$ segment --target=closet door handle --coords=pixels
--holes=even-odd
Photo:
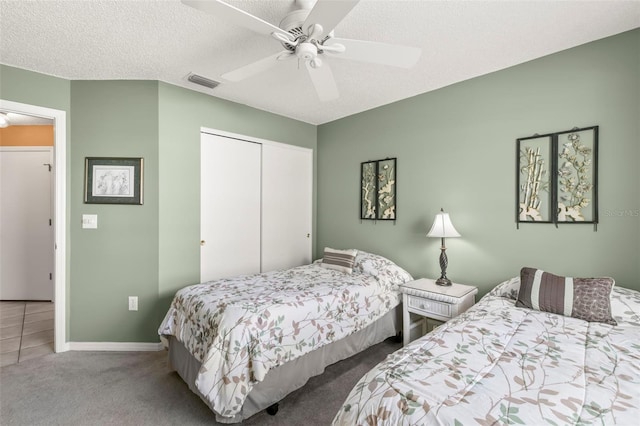
[[[201,240],[200,243],[201,246],[203,246],[207,243],[206,242],[205,240]]]

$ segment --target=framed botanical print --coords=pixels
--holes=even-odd
[[[598,166],[598,125],[517,139],[516,194],[516,223],[598,223],[598,194],[597,190]]]
[[[84,202],[94,204],[130,204],[139,205],[143,204],[143,158],[86,157],[85,162],[85,195]]]
[[[397,195],[396,185],[397,179],[397,171],[396,173],[397,162],[397,158],[387,158],[387,159],[363,162],[361,163],[360,174],[360,219],[371,220],[396,220],[397,212],[397,205],[396,201]]]
[[[557,167],[556,171],[557,217],[557,222],[570,223],[597,223],[598,219],[597,210],[597,160],[598,126],[590,128],[576,129],[557,133]]]
[[[527,222],[550,223],[552,219],[552,187],[551,183],[552,151],[552,139],[549,135],[518,139],[517,148],[518,162],[516,178],[517,182],[517,195],[518,203],[517,207],[518,221]]]

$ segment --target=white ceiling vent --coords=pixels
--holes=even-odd
[[[188,75],[187,80],[193,83],[212,89],[219,85],[220,83],[216,81],[207,78],[193,73],[192,73]]]

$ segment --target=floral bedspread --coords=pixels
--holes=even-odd
[[[224,417],[232,417],[240,411],[246,397],[255,383],[262,381],[269,370],[331,342],[336,341],[368,326],[400,303],[398,284],[411,280],[411,276],[392,262],[379,256],[361,252],[356,259],[357,264],[352,275],[321,267],[319,263],[278,271],[219,280],[187,287],[177,293],[159,329],[159,335],[174,335],[202,365],[196,380],[196,387],[209,401],[216,412]]]
[[[612,309],[618,327],[537,311],[515,308],[513,297],[514,279],[498,286],[467,312],[394,353],[364,376],[353,389],[334,419],[334,425],[488,425],[519,424],[586,425],[637,424],[640,413],[640,292],[615,287],[612,293]]]

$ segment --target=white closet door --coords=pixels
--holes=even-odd
[[[262,156],[263,178],[262,187],[262,271],[289,268],[310,263],[312,254],[312,186],[313,150],[279,144],[264,144]]]
[[[259,144],[202,133],[201,142],[201,283],[215,279],[260,272],[260,229],[261,145]]]

